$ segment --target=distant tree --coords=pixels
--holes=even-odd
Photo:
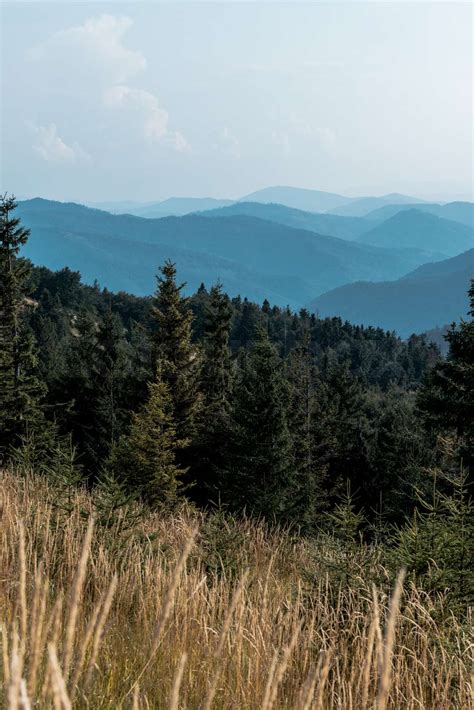
[[[25,311],[27,307],[28,263],[18,257],[20,248],[26,244],[30,233],[28,229],[23,228],[18,217],[12,215],[18,204],[13,196],[3,195],[0,199],[0,460],[6,456],[10,446],[19,443],[19,437],[24,436],[28,428],[37,427],[42,420],[40,401],[44,392],[44,387],[36,375],[38,360],[34,339],[25,321]]]

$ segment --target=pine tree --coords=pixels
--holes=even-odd
[[[28,276],[29,270],[27,262],[17,257],[21,247],[26,244],[30,231],[21,226],[20,219],[12,215],[17,206],[15,197],[5,195],[0,198],[0,460],[6,457],[10,446],[17,444],[28,428],[38,428],[42,419],[40,401],[45,389],[35,374],[38,360],[34,340],[25,323],[25,314]]]
[[[153,333],[153,357],[155,369],[160,371],[162,379],[168,386],[173,402],[175,422],[177,434],[180,439],[191,439],[195,431],[195,420],[200,401],[198,390],[198,375],[199,361],[197,348],[192,344],[192,324],[193,318],[188,299],[181,294],[185,284],[176,284],[176,267],[168,260],[161,269],[162,276],[158,278],[158,288],[155,295],[152,316],[154,324]]]
[[[96,432],[96,447],[98,463],[102,462],[107,456],[111,448],[116,442],[123,431],[127,417],[125,395],[125,385],[128,373],[128,350],[123,333],[123,325],[120,319],[109,307],[99,327],[97,334],[97,354],[93,378],[95,382],[95,405],[92,413]]]
[[[319,396],[317,371],[312,357],[309,333],[305,333],[299,346],[292,351],[285,364],[290,388],[290,399],[288,419],[292,442],[294,463],[297,480],[297,490],[293,499],[293,516],[304,531],[309,532],[315,525],[327,504],[326,499],[325,482],[328,466],[323,460],[318,425]]]
[[[219,283],[211,289],[205,313],[201,379],[201,389],[203,396],[203,407],[199,418],[198,441],[195,452],[199,462],[194,468],[196,482],[195,493],[200,502],[216,502],[219,497],[219,490],[228,455],[228,449],[234,372],[229,344],[229,338],[232,315],[232,310],[228,297],[222,293],[222,287]]]
[[[236,388],[235,407],[233,415],[233,435],[231,464],[226,479],[226,498],[233,507],[242,509],[246,507],[257,514],[283,521],[287,520],[291,510],[295,487],[292,448],[287,423],[288,388],[283,375],[282,363],[265,331],[260,331],[250,352],[244,356]]]
[[[78,457],[83,469],[85,478],[93,479],[101,462],[98,459],[96,449],[96,430],[94,417],[97,395],[94,373],[97,366],[98,347],[97,342],[98,323],[96,314],[84,309],[73,320],[72,336],[65,358],[65,368],[56,382],[55,399],[63,405],[56,408],[56,416],[62,435],[71,434],[74,446],[77,447]]]
[[[462,469],[452,469],[457,463],[455,454],[456,442],[448,437],[440,441],[442,467],[431,469],[432,481],[431,495],[419,495],[418,504],[411,519],[396,532],[394,554],[396,565],[405,564],[418,585],[429,591],[449,591],[450,606],[463,610],[474,603],[474,500],[469,489],[466,472]]]
[[[122,437],[112,451],[106,466],[107,475],[130,492],[139,494],[143,501],[154,507],[168,507],[175,502],[182,477],[186,471],[176,463],[176,454],[189,442],[178,438],[174,422],[173,403],[169,387],[158,374],[154,382],[149,384],[149,397],[139,412],[133,415],[129,434]]]
[[[334,360],[330,354],[325,359],[319,378],[318,412],[316,416],[318,420],[315,435],[322,461],[328,465],[327,484],[327,491],[330,500],[333,504],[343,493],[346,483],[350,481],[352,489],[355,493],[366,484],[369,475],[366,446],[367,422],[364,393],[360,382],[350,373],[348,363],[340,363]]]
[[[469,290],[470,305],[469,314],[472,318],[467,321],[462,320],[458,327],[453,325],[446,336],[449,346],[449,352],[446,360],[434,367],[429,374],[418,398],[418,404],[425,417],[428,428],[436,432],[450,431],[458,437],[460,445],[460,455],[470,483],[474,486],[474,319],[474,279]]]

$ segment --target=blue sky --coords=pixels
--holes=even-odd
[[[467,3],[354,2],[308,3],[193,2],[18,3],[2,3],[2,131],[1,188],[23,196],[39,195],[64,200],[153,200],[175,195],[235,197],[267,185],[284,184],[354,194],[401,192],[436,198],[469,198],[472,191],[472,6]]]

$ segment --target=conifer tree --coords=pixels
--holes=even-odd
[[[93,415],[95,422],[97,448],[97,458],[99,463],[106,458],[111,448],[123,431],[125,423],[127,419],[125,395],[125,385],[128,372],[128,356],[127,347],[123,333],[123,325],[120,319],[109,307],[99,327],[97,335],[97,354],[94,374],[96,396]]]
[[[292,506],[295,487],[292,448],[287,423],[288,389],[283,374],[282,363],[266,332],[260,331],[250,352],[244,356],[236,388],[235,407],[233,415],[233,446],[230,469],[227,475],[227,496],[233,506],[239,508],[245,507],[268,518],[286,521]]]
[[[27,262],[17,257],[21,247],[26,244],[30,231],[21,226],[20,219],[12,215],[18,204],[13,196],[3,195],[0,199],[0,460],[6,456],[10,446],[19,443],[19,437],[23,436],[29,427],[38,427],[42,420],[40,400],[44,392],[44,388],[36,375],[37,357],[34,340],[25,323],[24,312],[26,307],[27,285],[29,268]]]
[[[94,376],[98,353],[97,336],[98,326],[96,317],[92,312],[82,309],[73,322],[73,334],[65,358],[65,367],[57,381],[54,395],[61,406],[56,409],[57,422],[63,435],[71,434],[73,443],[77,447],[78,457],[86,478],[94,477],[99,464],[96,452],[96,431],[94,417],[97,394]]]
[[[203,398],[202,410],[199,419],[198,443],[195,452],[200,463],[195,467],[195,477],[196,481],[195,492],[201,502],[217,502],[223,473],[227,462],[234,372],[229,344],[229,338],[232,315],[232,311],[228,297],[222,293],[222,287],[219,283],[211,289],[204,319],[204,336],[202,352],[201,387]]]
[[[290,390],[290,400],[288,418],[291,435],[297,487],[293,501],[293,515],[303,530],[308,531],[314,527],[322,510],[327,506],[325,486],[328,465],[323,460],[320,432],[318,428],[319,422],[319,395],[317,370],[313,361],[309,334],[307,331],[303,336],[301,344],[291,352],[286,363],[286,369]]]
[[[193,317],[188,298],[181,295],[185,284],[178,285],[176,281],[176,267],[168,260],[161,269],[162,276],[158,277],[158,287],[155,295],[152,316],[154,323],[152,336],[153,340],[153,353],[154,367],[160,371],[163,382],[167,384],[173,402],[176,431],[180,439],[191,439],[195,430],[195,417],[199,406],[198,377],[199,358],[197,349],[192,343],[192,325]]]
[[[106,466],[107,475],[115,482],[131,493],[137,492],[144,502],[154,507],[171,506],[176,500],[182,477],[186,471],[176,463],[176,453],[189,443],[185,440],[178,438],[174,423],[173,400],[168,386],[158,373],[156,380],[149,384],[149,397],[138,413],[133,415],[129,434],[121,437],[118,443],[113,449]]]
[[[469,290],[470,306],[469,313],[471,320],[462,320],[458,327],[453,325],[446,336],[449,346],[449,352],[446,360],[441,362],[430,372],[418,398],[418,404],[425,416],[428,427],[436,432],[451,431],[458,437],[460,444],[460,454],[470,482],[474,487],[474,288],[474,279]]]

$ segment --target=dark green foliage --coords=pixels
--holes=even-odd
[[[27,297],[28,275],[28,264],[18,258],[19,249],[26,244],[30,231],[21,226],[20,219],[12,214],[17,206],[15,198],[5,195],[0,198],[0,461],[7,456],[9,447],[19,443],[19,438],[27,433],[28,428],[38,428],[42,420],[40,402],[44,389],[36,375],[37,357],[35,342],[25,320],[25,311],[33,306]]]
[[[162,378],[169,388],[172,399],[176,430],[179,438],[191,438],[195,431],[195,419],[200,400],[198,389],[199,354],[197,349],[192,343],[192,326],[193,316],[188,299],[182,295],[183,284],[176,284],[176,267],[168,260],[161,269],[162,276],[158,276],[158,286],[152,310],[153,326],[152,334],[154,367],[159,369]]]
[[[471,320],[461,322],[459,326],[453,325],[446,337],[449,347],[449,352],[446,360],[440,363],[430,372],[425,385],[419,394],[418,403],[430,428],[436,432],[451,431],[459,438],[460,455],[471,481],[474,481],[474,319],[474,281],[473,280],[469,291]]]
[[[122,489],[130,493],[137,492],[141,499],[153,507],[170,506],[176,501],[181,478],[185,471],[176,462],[176,453],[190,442],[178,438],[174,422],[174,407],[169,388],[158,373],[156,380],[149,384],[149,397],[138,413],[133,415],[129,433],[121,437],[118,443],[113,449],[106,467],[107,475]]]
[[[197,440],[194,452],[197,462],[193,467],[195,482],[194,495],[201,502],[218,503],[223,475],[226,469],[229,452],[229,443],[233,402],[234,369],[229,342],[232,309],[227,296],[223,294],[221,286],[217,285],[211,289],[205,313],[203,327],[201,381],[202,405],[198,422]]]
[[[421,497],[409,523],[398,530],[395,541],[395,550],[394,554],[397,564],[404,563],[417,582],[428,591],[448,591],[451,599],[451,605],[460,610],[474,603],[474,501],[468,487],[467,476],[463,470],[453,471],[434,468],[431,472],[432,491],[430,496]]]
[[[256,514],[278,520],[288,520],[293,504],[296,485],[291,442],[287,421],[287,413],[289,397],[288,386],[284,379],[282,362],[265,332],[261,330],[249,353],[243,357],[237,383],[233,419],[233,437],[229,471],[226,483],[226,493],[229,503],[236,509],[247,508]]]
[[[286,371],[290,389],[288,420],[292,444],[293,463],[296,483],[293,502],[293,515],[304,532],[312,531],[328,503],[327,485],[328,465],[325,455],[325,443],[321,425],[320,412],[321,385],[311,349],[308,332],[303,338],[302,344],[295,348],[288,358],[286,365]]]

